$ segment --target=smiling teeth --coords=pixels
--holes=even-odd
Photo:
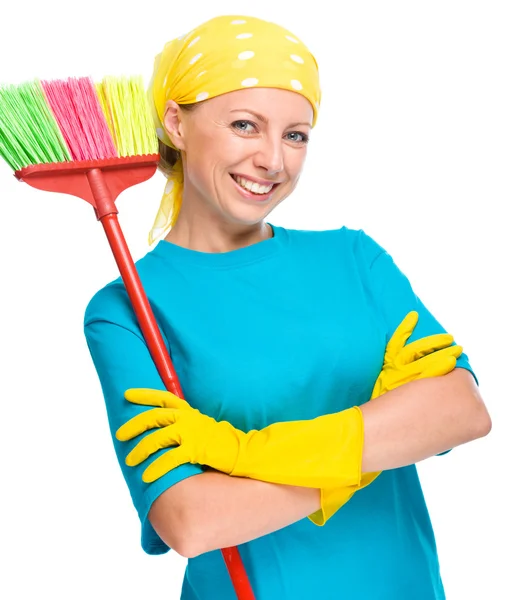
[[[265,186],[259,184],[238,176],[234,176],[235,181],[242,187],[253,193],[258,194],[266,194],[270,192],[274,184],[272,184]]]

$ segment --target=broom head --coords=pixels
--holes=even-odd
[[[94,207],[98,218],[102,216],[98,211],[96,195],[91,188],[89,173],[101,171],[103,183],[113,201],[127,188],[150,178],[155,172],[159,159],[156,133],[141,77],[121,78],[107,77],[97,85],[90,77],[76,79],[31,82],[15,86],[0,86],[0,154],[14,170],[15,177],[37,189],[74,195],[87,201]]]

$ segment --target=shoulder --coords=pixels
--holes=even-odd
[[[119,325],[134,330],[138,330],[136,318],[124,284],[120,276],[105,285],[94,293],[87,303],[84,315],[84,327],[94,322],[104,321]],[[152,253],[148,252],[144,257],[137,261],[135,265],[146,294],[149,298],[156,281],[158,281],[161,268],[159,261],[153,260]]]
[[[118,324],[125,324],[128,319],[130,306],[129,299],[121,279],[120,278],[110,282],[96,292],[88,302],[85,310],[84,319],[84,327],[96,321],[106,321]]]
[[[317,249],[320,251],[353,258],[358,262],[364,263],[370,266],[381,254],[386,253],[385,249],[372,237],[363,229],[357,229],[344,226],[335,229],[319,230],[310,230],[288,229],[285,230],[295,248],[305,248],[309,250]]]

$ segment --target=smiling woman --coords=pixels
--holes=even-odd
[[[173,227],[174,233],[167,240],[187,244],[197,250],[223,251],[264,239],[267,233],[260,220],[293,190],[295,184],[284,171],[289,166],[293,172],[304,159],[308,131],[316,122],[321,94],[316,60],[306,46],[289,31],[276,24],[254,18],[225,16],[210,20],[185,35],[168,43],[156,58],[150,93],[157,133],[162,145],[178,150],[161,205],[149,238],[150,244],[162,237]],[[230,158],[236,170],[222,175],[238,174],[246,180],[257,182],[263,180],[267,186],[278,182],[287,184],[271,191],[266,203],[267,213],[260,213],[225,214],[226,206],[220,207],[218,199],[227,184],[218,168],[206,177],[198,172],[197,145],[208,154],[204,166],[217,160]],[[215,232],[217,227],[208,227],[210,240],[191,232],[192,224],[189,215],[193,209],[195,222],[212,219],[225,231],[220,239]],[[287,147],[301,147],[292,160],[279,146],[288,141]],[[227,138],[227,132],[247,137],[247,144],[243,145]],[[230,185],[245,202],[253,197]],[[204,202],[214,186],[217,202]],[[230,141],[230,145],[219,152],[219,148]],[[182,206],[185,214],[177,222]],[[272,106],[272,120],[267,112]]]
[[[325,231],[294,230],[269,224],[265,219],[298,186],[311,134],[317,120],[321,97],[317,62],[297,36],[278,25],[250,17],[221,16],[168,43],[156,58],[149,93],[162,153],[161,168],[169,178],[149,240],[158,244],[136,265],[168,346],[186,400],[165,392],[119,278],[96,292],[85,314],[85,336],[102,385],[116,454],[141,521],[143,549],[152,555],[173,549],[189,559],[181,600],[226,600],[233,597],[233,588],[219,549],[241,544],[240,551],[257,599],[348,598],[355,600],[441,600],[445,598],[434,537],[415,463],[487,434],[491,423],[467,356],[419,298],[388,252],[363,231],[340,227]]]

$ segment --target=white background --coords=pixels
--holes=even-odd
[[[494,420],[491,435],[419,466],[436,535],[448,600],[512,599],[510,572],[510,497],[504,492],[510,464],[510,290],[512,248],[510,218],[512,147],[512,21],[508,1],[367,1],[363,2],[215,1],[94,2],[11,2],[0,9],[0,82],[17,83],[27,79],[86,75],[141,74],[149,81],[155,56],[166,42],[218,14],[247,14],[279,22],[304,40],[319,61],[323,92],[323,103],[302,180],[296,192],[268,219],[278,225],[300,229],[363,228],[391,253],[425,303],[464,348],[481,382],[481,391]],[[145,555],[139,545],[139,524],[113,453],[101,391],[82,333],[83,311],[94,292],[118,275],[102,229],[88,204],[76,198],[40,192],[16,181],[6,164],[0,163],[1,352],[0,541],[1,558],[0,597],[7,599],[178,598],[185,561],[174,552],[156,558]],[[120,220],[135,260],[148,252],[147,240],[165,180],[159,175],[123,194],[118,202]]]

